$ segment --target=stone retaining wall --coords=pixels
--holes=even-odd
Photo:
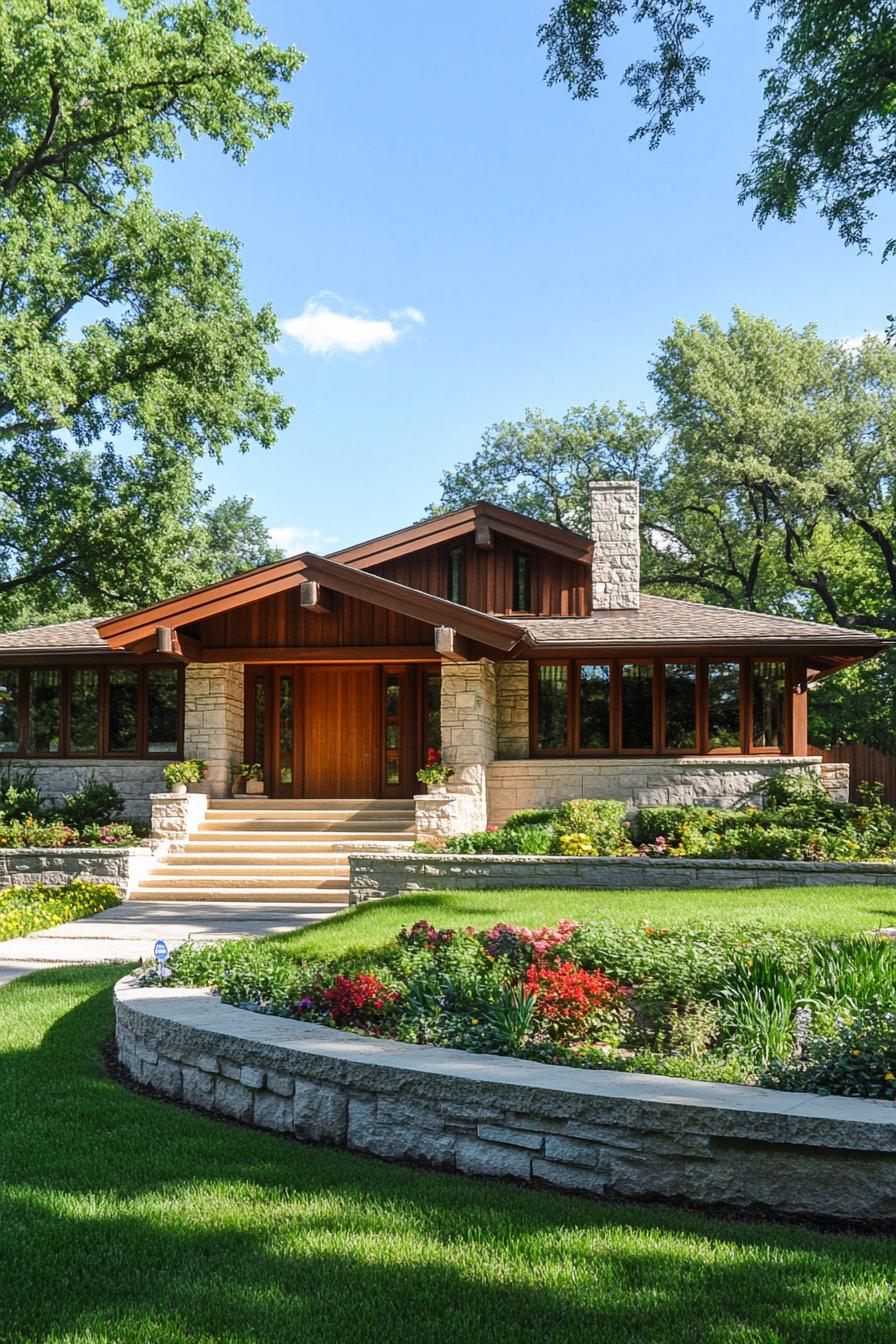
[[[631,812],[643,807],[695,804],[729,809],[759,802],[759,790],[769,777],[784,770],[821,777],[837,801],[848,801],[849,772],[822,772],[822,757],[737,757],[714,756],[685,758],[646,757],[642,758],[493,760],[487,767],[488,821],[499,826],[511,812],[525,808],[555,807],[570,799],[579,797],[624,801]]]
[[[94,775],[101,783],[112,783],[125,800],[125,817],[148,821],[150,817],[150,795],[164,787],[163,771],[166,761],[139,760],[77,759],[52,760],[46,759],[15,759],[8,762],[9,769],[34,769],[37,783],[46,799],[58,803],[64,795],[75,793],[86,780]]]
[[[606,1071],[589,1071],[379,1040],[230,1008],[205,990],[140,989],[128,976],[116,986],[116,1039],[120,1065],[137,1081],[174,1100],[306,1141],[470,1175],[497,1177],[605,1198],[652,1198],[828,1220],[896,1224],[896,1106],[890,1103],[825,1097]]]
[[[113,884],[125,898],[142,879],[158,855],[158,846],[148,846],[125,848],[86,847],[9,849],[0,850],[0,889],[41,884],[60,886],[76,878]]]
[[[501,888],[556,888],[622,890],[632,889],[778,887],[837,885],[896,885],[896,863],[815,862],[732,859],[667,859],[504,855],[420,854],[362,854],[350,854],[350,904],[409,892]]]

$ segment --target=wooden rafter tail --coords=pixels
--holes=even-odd
[[[436,653],[444,660],[454,662],[470,661],[470,650],[469,641],[459,635],[454,628],[446,626],[435,627],[434,636],[434,645]]]
[[[331,604],[327,593],[316,580],[305,580],[299,584],[300,604],[303,611],[316,614],[329,614],[331,610]]]

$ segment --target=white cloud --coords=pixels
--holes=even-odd
[[[879,330],[868,330],[860,337],[846,338],[840,341],[841,347],[848,352],[853,352],[859,350],[867,337],[873,337],[880,340],[886,340],[885,333]]]
[[[279,547],[289,555],[296,554],[306,550],[316,553],[322,553],[332,549],[338,544],[339,536],[322,534],[321,529],[296,526],[285,526],[281,527],[271,527],[268,534],[273,545]]]
[[[425,319],[423,313],[413,306],[390,310],[386,318],[374,318],[365,310],[333,293],[324,292],[309,299],[299,316],[281,319],[279,325],[284,334],[296,340],[308,354],[330,355],[338,352],[360,354],[393,344],[415,326],[423,325]]]

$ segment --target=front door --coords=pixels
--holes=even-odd
[[[311,664],[300,665],[250,666],[246,668],[246,760],[263,764],[267,794],[277,797],[332,798],[409,797],[416,789],[415,772],[424,761],[429,747],[438,746],[439,669],[437,665]]]

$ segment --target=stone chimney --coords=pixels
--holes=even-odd
[[[640,560],[639,517],[639,483],[633,480],[591,482],[589,486],[591,510],[591,534],[595,544],[592,568],[593,610],[631,610],[639,608]]]

